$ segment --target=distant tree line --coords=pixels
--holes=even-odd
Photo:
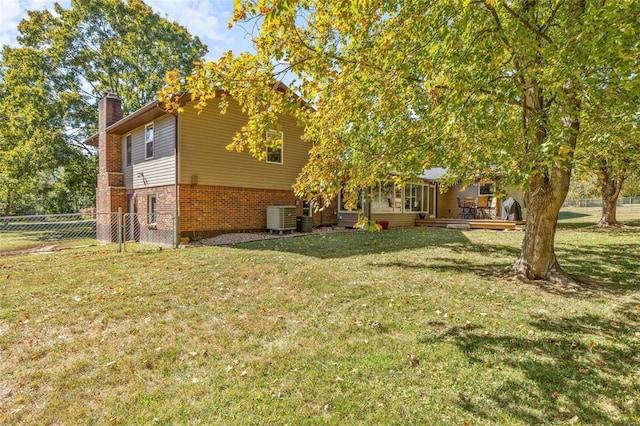
[[[18,28],[19,34],[16,47],[3,46],[0,61],[0,215],[17,215],[35,211],[49,213],[74,212],[81,208],[94,205],[97,176],[97,157],[94,148],[83,145],[82,141],[97,131],[97,102],[107,92],[114,93],[123,100],[125,114],[134,110],[155,99],[166,72],[174,69],[188,74],[195,63],[207,53],[207,48],[198,38],[190,35],[185,28],[161,17],[141,0],[72,0],[70,8],[65,9],[56,3],[54,10],[30,11]]]

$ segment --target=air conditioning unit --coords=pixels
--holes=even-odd
[[[296,206],[281,205],[267,206],[267,230],[272,231],[277,231],[281,233],[286,230],[290,230],[292,231],[296,229]]]

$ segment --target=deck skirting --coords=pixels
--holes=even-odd
[[[488,219],[462,219],[431,218],[427,219],[415,219],[415,226],[423,226],[447,228],[447,225],[454,224],[468,224],[471,229],[482,229],[505,230],[524,230],[525,225],[525,221],[512,221]]]

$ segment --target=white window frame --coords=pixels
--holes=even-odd
[[[488,196],[492,197],[495,196],[495,192],[496,184],[494,181],[485,181],[487,182],[479,183],[478,186],[478,196]],[[483,187],[487,187],[487,186],[493,190],[489,193],[490,192],[484,192],[482,191]]]
[[[145,160],[153,159],[155,154],[155,146],[154,142],[155,138],[155,131],[154,122],[145,125],[144,137],[145,145],[144,144],[145,152]],[[152,135],[151,139],[148,139],[148,130],[150,127],[152,131]],[[148,155],[149,151],[148,145],[151,145],[151,156]]]
[[[394,186],[394,191],[393,196],[389,202],[394,203],[392,207],[393,211],[378,211],[372,210],[372,213],[377,214],[391,213],[395,214],[399,213],[406,214],[417,214],[421,213],[430,214],[435,214],[435,206],[431,207],[431,200],[429,197],[430,193],[435,190],[435,186],[428,183],[411,183],[399,188]],[[412,194],[411,187],[420,187],[421,194],[420,198],[421,204],[418,210],[412,210],[416,197]],[[382,183],[379,183],[373,190],[372,192],[377,194],[377,198],[378,200],[382,199]],[[431,209],[433,212],[429,213]]]
[[[364,203],[365,202],[364,193],[361,193],[354,209],[350,210],[348,210],[344,209],[342,199],[343,195],[343,191],[341,191],[338,195],[338,211],[341,213],[355,213],[361,210]]]
[[[375,196],[372,197],[372,213],[378,213],[382,214],[387,213],[402,213],[402,197],[403,191],[390,181],[386,182],[379,182],[372,192]],[[377,201],[378,203],[385,202],[380,200],[385,200],[391,210],[389,211],[384,211],[378,210],[373,208],[373,202]],[[391,184],[393,188],[391,192],[387,191],[383,194],[383,190],[382,185]],[[382,196],[384,195],[389,195],[386,197]]]
[[[125,137],[125,166],[130,168],[133,164],[132,138],[132,134],[127,134]]]
[[[269,160],[270,150],[274,150],[268,146],[266,148],[266,156],[265,158],[267,163],[272,164],[283,164],[284,160],[284,151],[283,147],[284,143],[283,132],[275,130],[268,130],[266,133],[266,140],[269,141],[273,135],[278,135],[280,140],[280,145],[279,149],[280,153],[280,161],[275,161]]]
[[[155,225],[157,222],[157,196],[154,194],[150,195],[149,194],[147,200],[148,204],[147,206],[148,214],[148,223],[151,225]]]

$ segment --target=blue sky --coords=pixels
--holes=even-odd
[[[228,28],[228,22],[233,13],[233,0],[145,0],[158,14],[185,27],[193,36],[197,36],[208,46],[209,52],[206,58],[211,60],[216,59],[225,51],[232,50],[236,53],[244,51],[253,51],[250,39],[245,29],[238,25],[231,29]],[[16,45],[17,25],[26,15],[26,10],[41,10],[45,9],[53,10],[54,0],[0,0],[0,45]],[[70,0],[57,0],[65,8],[70,7]]]

